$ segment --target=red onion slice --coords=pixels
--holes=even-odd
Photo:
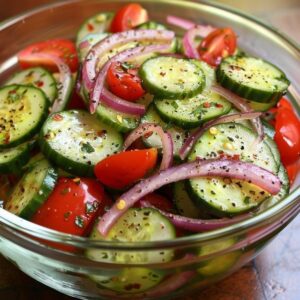
[[[197,160],[193,162],[179,165],[160,172],[148,178],[143,180],[121,196],[107,213],[105,213],[98,224],[98,229],[101,234],[105,236],[118,219],[141,198],[167,184],[196,177],[223,177],[241,180],[245,180],[254,184],[274,195],[280,191],[281,183],[279,178],[270,172],[260,167],[250,163],[224,159],[220,159],[216,160],[207,160],[203,161]]]
[[[143,124],[142,124],[130,133],[126,139],[124,143],[123,149],[125,150],[135,141],[139,138],[144,136],[150,133],[156,132],[160,137],[162,142],[163,153],[163,157],[160,168],[160,171],[168,168],[172,165],[173,159],[173,141],[171,136],[170,133],[164,131],[161,126],[151,123],[145,123]]]
[[[259,117],[263,114],[260,112],[250,112],[246,113],[240,113],[222,116],[216,119],[214,119],[204,124],[204,126],[198,129],[188,137],[179,152],[179,155],[182,160],[184,160],[193,147],[197,140],[202,136],[204,132],[210,128],[219,124],[232,122],[236,121],[247,120],[251,120]]]
[[[102,102],[104,103],[111,108],[122,113],[139,116],[144,115],[146,111],[146,107],[144,105],[127,101],[120,98],[112,93],[105,87],[104,87],[102,91],[101,98]]]
[[[251,112],[253,111],[249,105],[248,104],[246,99],[242,98],[228,90],[219,85],[213,85],[211,88],[212,91],[220,95],[226,99],[233,104],[236,108],[242,112]],[[264,138],[264,131],[262,123],[260,119],[261,118],[256,118],[250,121],[257,132],[258,136],[258,138],[255,144],[261,142]]]
[[[197,24],[189,20],[181,18],[176,16],[170,15],[168,15],[167,18],[167,22],[168,24],[176,26],[183,29],[188,30],[196,26],[197,26]]]
[[[141,46],[129,49],[119,53],[114,56],[108,61],[106,62],[98,74],[96,78],[95,84],[90,97],[90,112],[94,112],[98,104],[101,97],[104,85],[107,72],[113,62],[123,62],[129,59],[139,56],[146,55],[144,54],[159,52],[168,50],[170,48],[170,44],[160,45]]]
[[[72,83],[73,85],[72,75],[71,71],[68,65],[60,58],[54,55],[43,53],[35,53],[27,56],[28,59],[44,59],[49,60],[55,63],[59,71],[58,95],[52,105],[51,112],[58,112],[64,109],[66,105],[72,91]]]
[[[225,227],[239,222],[249,218],[253,215],[250,213],[241,215],[233,218],[211,219],[207,220],[190,218],[183,216],[174,214],[158,209],[145,200],[141,200],[140,203],[141,207],[147,207],[155,209],[159,211],[163,215],[169,219],[176,227],[193,232],[203,232]]]
[[[201,37],[205,37],[210,33],[215,30],[215,29],[216,28],[205,26],[198,25],[193,28],[189,29],[185,34],[183,38],[183,45],[184,53],[188,58],[199,59],[200,59],[200,56],[197,49],[195,45],[195,39],[197,36]]]
[[[94,85],[94,81],[96,77],[96,66],[99,58],[105,53],[112,49],[118,45],[126,43],[133,41],[152,40],[157,41],[171,41],[175,36],[174,32],[170,31],[162,30],[130,30],[128,31],[114,34],[100,41],[93,46],[89,52],[84,62],[83,67],[82,74],[85,87],[90,93]]]

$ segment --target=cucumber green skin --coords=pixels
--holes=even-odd
[[[23,148],[22,152],[19,153],[19,155],[13,158],[9,161],[4,163],[0,163],[0,174],[11,174],[18,173],[23,167],[23,166],[27,164],[30,158],[30,154],[31,146],[28,144],[24,145],[20,145],[20,147],[24,147]],[[2,155],[1,151],[0,153],[0,157]]]
[[[103,21],[107,23],[106,25],[105,23],[105,30],[103,31],[87,32],[87,34],[94,33],[98,33],[106,31],[110,28],[109,27],[110,23],[114,15],[114,13],[110,12],[101,12],[89,18],[83,22],[78,31],[76,37],[76,45],[78,45],[81,41],[81,39],[86,35],[81,33],[83,33],[86,31],[84,27],[100,15],[105,15],[107,16],[107,20]]]
[[[191,119],[189,121],[180,119],[172,116],[171,114],[166,114],[164,111],[159,108],[159,101],[162,99],[154,99],[153,103],[156,110],[161,118],[164,122],[173,124],[184,129],[192,129],[197,127],[210,120],[226,114],[230,111],[231,107],[231,105],[229,102],[225,109],[219,109],[220,113],[210,117],[205,118],[205,114],[204,113],[204,118],[200,118],[197,122]]]
[[[155,60],[156,59],[160,57],[155,57],[147,60],[144,63],[140,68],[139,71],[139,75],[142,79],[142,85],[144,86],[145,90],[156,96],[156,98],[167,99],[181,99],[190,98],[200,93],[203,89],[205,85],[205,76],[203,72],[200,68],[198,69],[201,74],[201,83],[196,89],[179,93],[178,93],[171,91],[166,90],[162,88],[158,85],[155,85],[150,82],[149,83],[147,72],[143,67],[145,64],[151,60]],[[191,60],[187,59],[180,59],[189,61],[194,64]],[[152,62],[155,63],[154,61]]]
[[[5,86],[1,88],[0,87],[0,91],[4,89],[9,88],[23,87],[29,89],[34,89],[38,91],[40,93],[44,103],[44,110],[35,126],[25,134],[19,138],[7,144],[0,144],[0,150],[9,148],[17,146],[29,140],[30,139],[39,131],[48,115],[49,111],[49,102],[46,96],[42,90],[36,88],[31,86],[19,85],[8,85],[10,86]]]
[[[21,211],[17,212],[13,212],[22,218],[30,220],[31,218],[36,212],[42,204],[46,201],[50,194],[53,190],[56,184],[58,176],[56,171],[49,163],[46,170],[42,181],[37,190],[27,204]],[[32,172],[35,172],[35,169],[42,160],[46,160],[39,155],[37,155],[30,160],[30,167],[26,168],[26,171],[22,177],[20,183],[27,176],[32,176]],[[12,202],[8,201],[5,208],[10,212],[9,206]],[[15,201],[17,199],[11,199],[11,201]]]
[[[57,166],[59,167],[63,167],[64,170],[72,174],[75,174],[79,176],[94,177],[94,165],[87,165],[87,164],[74,161],[64,156],[58,152],[52,149],[51,147],[44,137],[44,134],[42,130],[39,137],[39,142],[40,148],[42,152],[45,156],[46,157]]]
[[[248,101],[249,106],[254,110],[256,111],[260,111],[263,112],[268,111],[268,110],[276,105],[279,99],[275,99],[277,100],[273,102],[272,101],[269,103],[264,103],[252,101]]]
[[[201,198],[199,196],[196,192],[191,185],[191,184],[190,180],[187,180],[185,184],[185,187],[192,200],[193,200],[196,206],[214,216],[221,217],[233,217],[234,215],[235,214],[227,213],[218,209],[214,206],[209,204],[208,202]]]
[[[34,196],[31,200],[30,204],[27,205],[22,211],[19,215],[19,217],[29,220],[36,212],[43,203],[47,200],[54,188],[56,184],[58,176],[56,170],[53,168],[49,168],[47,172],[43,182],[39,190]]]
[[[146,29],[163,30],[167,30],[167,27],[165,25],[158,23],[154,21],[149,21],[144,23],[143,23],[137,26],[136,29]]]
[[[97,117],[99,120],[115,129],[119,132],[122,133],[126,133],[131,131],[137,127],[139,123],[139,119],[131,116],[126,115],[122,113],[114,112],[112,112],[116,117],[107,115],[106,111],[107,111],[111,110],[102,104],[100,104],[97,108],[96,113]],[[122,120],[124,121],[120,122],[117,119],[119,115]],[[126,121],[123,120],[126,119]]]
[[[223,87],[228,89],[239,96],[252,101],[266,103],[276,103],[286,92],[286,90],[282,91],[272,91],[274,92],[249,87],[240,82],[236,82],[236,81],[231,79],[222,69],[222,62],[216,70],[216,76],[218,83],[222,85]],[[289,84],[289,80],[286,78],[284,73],[275,66],[268,62],[271,65],[282,73],[287,83],[287,87]]]

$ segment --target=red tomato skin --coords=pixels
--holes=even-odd
[[[135,3],[131,3],[122,7],[116,14],[111,24],[111,32],[115,33],[129,30],[143,23],[148,21],[148,14],[146,10],[139,4]]]
[[[55,64],[51,61],[43,59],[34,59],[34,60],[27,58],[30,55],[37,53],[41,53],[50,54],[63,59],[65,63],[69,66],[72,72],[76,72],[78,67],[78,58],[75,44],[71,41],[67,39],[54,39],[32,44],[20,51],[18,55],[18,59],[21,67],[24,69],[32,67],[39,66],[44,67],[53,72],[57,72],[58,70]]]
[[[290,183],[291,186],[294,182],[297,176],[300,166],[300,161],[298,161],[292,164],[286,165],[285,168],[286,168]]]
[[[107,73],[106,81],[111,92],[115,94],[115,95],[128,101],[135,101],[141,98],[145,94],[145,90],[143,89],[141,79],[134,70],[124,70],[121,63],[115,61],[110,67]]]
[[[275,134],[274,139],[278,147],[279,151],[281,155],[281,160],[285,166],[294,163],[299,160],[300,156],[300,122],[298,118],[294,112],[284,106],[280,106],[277,110],[275,118]]]
[[[207,37],[203,39],[198,48],[198,51],[201,59],[210,65],[214,67],[218,66],[221,63],[222,59],[230,55],[233,55],[236,49],[237,45],[237,38],[235,32],[230,28],[222,28],[212,31]]]
[[[95,167],[94,171],[96,176],[100,182],[109,187],[116,189],[122,189],[142,178],[152,169],[155,167],[157,159],[157,149],[153,148],[149,149],[139,150],[134,150],[122,152],[111,156],[99,162]]]
[[[52,193],[46,201],[35,214],[32,219],[33,222],[42,226],[65,233],[81,236],[86,236],[89,232],[97,216],[104,214],[105,210],[113,204],[107,196],[106,196],[102,185],[93,179],[85,178],[78,179],[64,178],[60,178]]]

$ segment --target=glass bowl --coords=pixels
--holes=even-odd
[[[131,298],[140,299],[172,299],[204,287],[229,275],[254,258],[300,211],[300,189],[298,180],[294,185],[291,194],[280,202],[267,208],[262,212],[243,222],[221,229],[205,233],[191,235],[167,241],[136,243],[129,243],[94,241],[49,230],[19,218],[0,208],[0,251],[4,256],[15,264],[25,273],[48,286],[68,295],[81,299],[104,299],[108,298],[119,299]],[[207,23],[217,26],[230,26],[239,34],[239,44],[244,50],[273,62],[285,71],[293,86],[290,91],[290,97],[299,113],[300,106],[299,93],[294,87],[300,88],[300,52],[298,47],[286,37],[261,22],[239,12],[215,4],[168,0],[145,0],[140,2],[147,9],[153,19],[164,22],[167,13],[189,18],[196,22]],[[62,2],[36,9],[0,24],[0,38],[2,45],[0,55],[0,81],[4,80],[17,69],[16,53],[25,46],[37,41],[58,37],[74,38],[77,30],[83,20],[99,11],[114,11],[128,1],[75,0]],[[126,263],[126,256],[131,255],[142,255],[146,252],[174,251],[174,259],[169,262],[152,264],[142,263]],[[124,259],[117,263],[97,262],[90,260],[84,256],[84,251],[91,248],[106,251],[118,251]],[[145,280],[148,289],[140,290],[140,286],[133,281],[137,278]],[[77,249],[78,253],[62,250],[70,246]]]

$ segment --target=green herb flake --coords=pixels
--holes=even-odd
[[[80,228],[84,228],[85,223],[84,225],[84,219],[80,216],[76,216],[75,219],[75,225]]]
[[[134,65],[128,62],[125,62],[121,64],[121,67],[125,70],[133,69],[134,67]]]
[[[243,201],[245,205],[246,204],[249,204],[250,202],[250,197],[248,196],[246,196]]]
[[[64,213],[64,219],[66,220],[70,217],[71,213],[69,210],[68,212]]]
[[[87,143],[83,143],[81,147],[81,151],[88,153],[92,153],[96,151],[95,150],[88,141]]]
[[[171,104],[171,105],[175,110],[178,109],[179,106],[178,105],[176,101],[172,101]]]
[[[98,208],[99,207],[99,203],[96,201],[92,202],[94,203],[88,202],[86,204],[86,214],[90,214],[95,212]]]

